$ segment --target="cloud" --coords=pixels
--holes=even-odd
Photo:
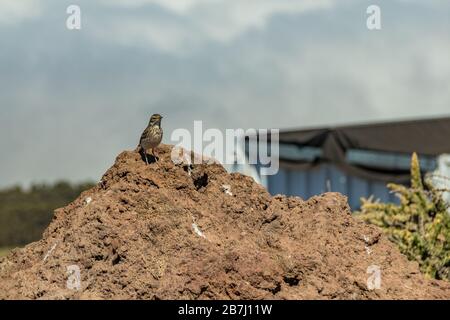
[[[304,0],[300,1],[284,0],[249,0],[245,1],[237,0],[134,0],[130,1],[120,0],[102,2],[105,6],[126,8],[131,15],[126,16],[121,21],[121,25],[117,26],[115,21],[110,21],[105,25],[97,25],[98,35],[105,39],[118,42],[123,45],[139,45],[143,46],[150,45],[163,51],[178,54],[200,49],[209,41],[227,44],[251,30],[260,30],[264,28],[273,16],[284,14],[300,14],[316,10],[329,9],[333,7],[335,1],[329,0]],[[146,16],[132,14],[146,9],[150,10],[155,6],[164,9],[166,14],[162,15],[150,14]]]
[[[125,7],[141,7],[145,5],[152,4],[156,4],[162,6],[180,14],[186,13],[191,9],[196,6],[208,3],[212,3],[221,1],[223,0],[165,0],[167,1],[161,0],[113,0],[107,1],[109,0],[105,0],[102,2],[109,5],[113,5]]]
[[[42,13],[41,2],[38,0],[2,0],[0,3],[0,25],[3,24],[10,25],[19,23],[27,19],[38,17]]]

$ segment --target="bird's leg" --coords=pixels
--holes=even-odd
[[[143,151],[144,153],[145,159],[147,166],[149,164],[147,156],[147,153],[145,149],[142,150],[145,150]]]
[[[144,149],[141,145],[139,148],[139,153],[141,156],[144,155],[145,161],[148,165],[147,153],[145,149],[145,147]]]
[[[158,162],[158,158],[155,150],[157,149],[155,148],[151,150],[153,151],[152,152],[156,162],[157,160]]]

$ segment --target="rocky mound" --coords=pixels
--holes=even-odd
[[[14,251],[0,261],[0,298],[51,299],[322,299],[385,299],[450,298],[450,285],[445,282],[425,280],[416,263],[408,261],[374,226],[370,226],[352,217],[344,195],[328,193],[304,201],[297,197],[271,196],[250,178],[239,174],[229,174],[219,165],[175,165],[170,159],[171,146],[161,146],[159,150],[160,161],[146,166],[138,152],[123,152],[96,187],[84,193],[67,207],[56,210],[53,220],[40,241]],[[367,281],[375,265],[381,272],[380,289],[369,290]],[[80,286],[66,285],[73,275],[68,273],[74,265],[80,270]]]

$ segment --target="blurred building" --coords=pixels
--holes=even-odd
[[[280,133],[279,144],[280,171],[275,175],[266,177],[263,181],[271,194],[297,195],[305,199],[327,191],[337,191],[347,196],[351,207],[355,209],[359,207],[361,197],[368,197],[372,195],[384,202],[396,202],[396,198],[385,186],[389,182],[409,185],[410,173],[409,175],[411,153],[418,152],[422,171],[427,172],[435,171],[446,177],[450,172],[450,158],[444,154],[450,154],[450,118],[433,119],[369,124],[287,131]],[[439,179],[439,186],[450,188],[449,179]],[[249,137],[248,142],[253,144],[255,137]]]

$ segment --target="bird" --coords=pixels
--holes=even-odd
[[[161,127],[161,123],[162,117],[160,114],[153,114],[150,119],[148,125],[140,137],[139,146],[144,153],[146,163],[149,164],[147,156],[147,151],[150,150],[152,155],[155,159],[156,162],[157,160],[155,149],[160,143],[162,139],[163,135],[163,131]]]

